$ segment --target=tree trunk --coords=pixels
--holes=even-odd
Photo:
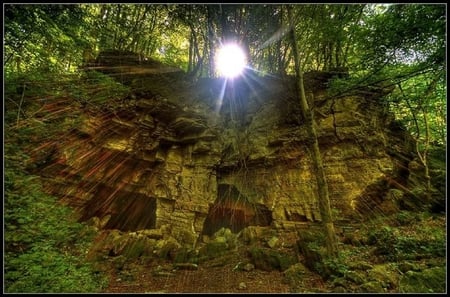
[[[319,206],[322,222],[326,236],[326,246],[328,256],[333,256],[337,254],[337,242],[331,210],[328,188],[319,147],[317,132],[314,125],[313,115],[311,109],[309,108],[305,93],[303,79],[303,75],[300,62],[295,33],[295,28],[290,6],[288,9],[288,14],[290,22],[290,39],[292,47],[296,74],[296,92],[299,99],[302,113],[308,133],[309,140],[308,143],[312,151],[312,159],[315,172],[318,190]]]
[[[187,73],[190,74],[192,70],[193,66],[193,46],[194,48],[193,41],[193,34],[191,30],[191,33],[189,41],[188,61],[188,64]]]
[[[214,77],[215,75],[215,63],[214,59],[215,57],[214,42],[213,21],[214,16],[213,15],[214,12],[212,7],[208,5],[207,10],[207,27],[208,37],[209,57],[209,77]],[[205,46],[206,48],[206,44],[205,42]]]

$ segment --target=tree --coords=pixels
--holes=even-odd
[[[446,71],[445,58],[445,5],[438,5],[403,4],[401,5],[370,5],[365,7],[365,12],[362,18],[362,23],[358,29],[355,39],[356,52],[360,56],[353,59],[353,79],[347,81],[347,90],[355,89],[363,85],[373,85],[379,83],[393,87],[393,92],[384,99],[389,108],[405,126],[415,139],[417,159],[423,167],[427,202],[431,201],[432,188],[428,156],[432,143],[443,145],[446,141],[446,117],[444,112],[446,104],[445,92],[446,86],[445,75]]]
[[[300,61],[296,38],[294,17],[292,15],[292,9],[289,5],[288,10],[288,16],[290,23],[290,29],[289,36],[293,52],[296,75],[296,93],[299,100],[303,118],[308,132],[309,143],[312,153],[313,166],[315,173],[318,190],[319,207],[323,226],[326,236],[326,243],[328,256],[336,255],[338,250],[337,246],[337,242],[331,210],[329,195],[327,182],[323,166],[321,154],[319,146],[317,133],[312,110],[309,108],[305,93],[303,79],[303,73]]]
[[[85,29],[83,20],[84,10],[78,5],[46,5],[24,4],[7,4],[5,7],[5,16],[4,20],[5,28],[4,44],[5,54],[4,64],[6,72],[14,72],[18,73],[27,71],[33,69],[41,69],[46,72],[55,71],[71,71],[81,62],[82,54],[82,49],[89,43],[84,33]]]
[[[432,189],[430,171],[428,160],[428,155],[430,148],[432,142],[437,143],[440,141],[445,144],[446,138],[440,140],[439,133],[442,129],[437,130],[438,133],[431,131],[432,127],[437,128],[442,125],[444,118],[439,121],[439,113],[433,112],[434,107],[438,109],[442,107],[436,94],[439,94],[439,82],[444,83],[445,72],[439,72],[423,76],[418,80],[414,80],[414,83],[408,82],[398,84],[398,89],[400,94],[395,94],[392,96],[396,102],[397,110],[404,110],[405,114],[399,117],[412,132],[415,142],[415,147],[418,160],[424,169],[425,187],[427,201],[429,204],[432,200]],[[404,89],[406,86],[408,95],[407,96]]]

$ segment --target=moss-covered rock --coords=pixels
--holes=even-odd
[[[181,248],[181,245],[174,238],[170,237],[166,238],[168,239],[159,240],[156,246],[156,252],[159,257],[163,259],[167,259],[172,260],[175,258],[176,251]]]
[[[333,293],[346,293],[348,292],[346,288],[341,286],[336,286],[338,287],[334,287],[332,290]]]
[[[358,270],[367,271],[373,268],[373,265],[365,261],[358,261],[354,262],[351,262],[348,264],[350,269],[354,270]]]
[[[125,256],[121,255],[118,256],[113,258],[112,257],[112,262],[114,266],[114,268],[118,270],[122,270],[126,264],[127,262],[127,258]]]
[[[196,251],[196,250],[184,247],[177,250],[176,250],[173,262],[176,263],[198,263],[198,251]]]
[[[142,237],[138,238],[131,238],[127,241],[126,245],[123,250],[122,254],[126,257],[130,259],[136,259],[142,256],[149,256],[153,254],[154,246],[156,242],[156,241]]]
[[[275,248],[279,243],[279,238],[275,236],[274,236],[270,238],[267,242],[268,247],[273,248]]]
[[[251,247],[248,252],[253,264],[254,264],[257,269],[265,270],[266,271],[277,270],[283,271],[287,269],[298,261],[294,257],[285,253],[274,250],[266,249],[267,248]]]
[[[292,265],[287,269],[283,272],[284,276],[288,282],[289,283],[294,283],[304,278],[305,274],[309,273],[309,271],[305,265],[301,263],[297,263]]]
[[[400,281],[399,288],[400,293],[444,293],[446,290],[446,271],[445,267],[435,267],[433,268],[427,269],[419,272],[409,271],[403,275]]]
[[[199,260],[204,260],[213,259],[222,255],[226,254],[228,251],[228,246],[226,242],[219,242],[214,241],[206,243],[203,247],[202,246],[199,250]]]
[[[238,234],[238,238],[244,242],[246,244],[254,244],[264,236],[264,233],[267,233],[267,229],[266,227],[254,226],[248,226],[240,231]]]
[[[363,273],[355,271],[351,271],[351,270],[345,273],[345,278],[350,281],[354,283],[359,285],[365,283],[365,276]]]
[[[191,231],[188,231],[184,229],[179,229],[172,231],[173,237],[176,238],[179,243],[184,246],[189,247],[193,247],[197,241],[198,237],[196,234]]]
[[[228,249],[232,250],[233,249],[237,247],[237,234],[232,233],[232,231],[228,228],[221,228],[213,235],[212,240],[215,242],[221,242],[226,243]]]
[[[317,264],[322,262],[326,257],[326,253],[324,241],[324,236],[318,230],[317,232],[311,231],[304,231],[299,234],[299,239],[297,242],[298,249],[300,253],[304,255],[306,266],[310,269],[314,271],[318,272],[317,268]]]
[[[365,283],[359,287],[359,290],[364,293],[385,293],[385,290],[379,282],[375,281],[370,281]]]
[[[367,278],[371,281],[375,281],[379,283],[382,287],[387,289],[391,289],[391,290],[396,288],[398,283],[398,274],[390,264],[378,264],[380,265],[375,265],[369,272],[368,270],[368,274]]]

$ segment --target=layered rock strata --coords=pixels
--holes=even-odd
[[[264,226],[281,230],[289,230],[298,226],[322,221],[318,207],[317,187],[306,133],[291,79],[280,79],[247,73],[243,78],[227,82],[221,79],[202,79],[194,84],[184,80],[180,71],[151,71],[127,72],[119,78],[134,90],[133,94],[109,112],[86,112],[82,125],[58,146],[56,161],[42,172],[51,179],[51,191],[69,204],[79,209],[81,221],[96,219],[102,228],[135,231],[147,229],[164,230],[170,229],[173,234],[189,234],[193,238],[211,235],[223,227],[238,232],[248,226]],[[391,188],[400,188],[408,178],[408,164],[411,159],[410,141],[406,133],[397,128],[392,116],[385,110],[381,98],[388,91],[381,88],[364,88],[343,96],[331,96],[326,92],[331,73],[314,72],[305,74],[305,85],[308,99],[313,108],[332,206],[338,221],[380,211],[389,211],[395,203],[389,193]],[[112,75],[117,78],[117,68]]]

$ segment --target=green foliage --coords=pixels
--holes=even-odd
[[[84,225],[74,221],[72,211],[68,208],[57,204],[54,197],[45,194],[42,190],[38,177],[26,174],[22,168],[26,155],[20,153],[12,154],[8,143],[6,147],[10,153],[5,156],[5,203],[4,207],[5,237],[5,289],[7,293],[16,292],[36,293],[43,292],[98,292],[106,283],[101,276],[94,273],[89,263],[85,262],[84,258],[94,233]]]
[[[412,212],[406,211],[401,211],[397,213],[396,218],[396,223],[397,221],[400,226],[406,226],[411,224],[415,222],[417,219],[416,215]]]
[[[338,80],[333,82],[331,94],[337,94],[350,93],[355,90],[375,86],[382,86],[391,88],[392,93],[382,99],[388,108],[406,127],[419,143],[419,152],[426,154],[427,146],[431,143],[446,144],[446,91],[445,68],[445,5],[399,4],[382,4],[365,5],[363,14],[357,27],[353,31],[353,43],[350,47],[349,66],[351,77],[345,80]]]
[[[66,133],[80,124],[83,118],[78,112],[81,105],[87,105],[90,109],[109,107],[113,108],[125,97],[129,95],[129,89],[108,76],[95,72],[56,76],[52,73],[36,70],[21,74],[11,73],[6,77],[5,102],[5,209],[4,213],[5,231],[5,287],[7,292],[43,292],[47,293],[68,292],[99,292],[106,285],[105,278],[95,272],[91,264],[85,258],[95,233],[84,224],[77,223],[72,210],[59,204],[55,197],[46,194],[43,190],[40,177],[31,175],[27,170],[36,168],[39,164],[36,159],[31,159],[27,154],[45,141],[52,143]],[[41,148],[38,153],[45,156],[47,148]],[[72,104],[75,108],[69,108]]]
[[[423,258],[444,257],[446,254],[446,240],[444,230],[439,226],[428,225],[430,219],[413,224],[410,216],[404,214],[398,215],[409,221],[408,226],[397,228],[386,226],[380,228],[376,228],[369,231],[367,237],[367,243],[375,246],[373,253],[389,261],[398,261],[407,259],[414,260]],[[417,226],[414,228],[420,228],[420,232],[414,232],[410,230],[411,226]],[[418,220],[415,217],[414,221]]]
[[[395,114],[397,119],[401,121],[419,143],[422,151],[426,143],[434,143],[442,145],[446,143],[446,107],[447,103],[446,98],[446,87],[445,70],[440,70],[417,75],[401,83],[401,88],[396,88],[386,99],[390,105],[391,109]]]
[[[98,275],[93,273],[91,266],[82,263],[77,257],[66,255],[56,250],[51,246],[39,246],[35,245],[30,251],[16,256],[10,254],[6,254],[5,272],[5,278],[6,292],[11,293],[54,293],[99,292],[102,287],[106,285],[105,280]]]
[[[95,272],[91,264],[86,261],[85,257],[93,238],[94,232],[83,224],[77,223],[72,210],[59,204],[55,197],[50,196],[43,191],[40,177],[32,175],[27,171],[39,165],[35,159],[31,159],[27,154],[43,142],[48,141],[52,143],[66,133],[79,125],[83,117],[77,113],[81,104],[87,105],[91,108],[103,108],[109,105],[113,106],[130,93],[128,89],[108,76],[95,72],[57,76],[53,73],[43,72],[37,69],[24,73],[9,73],[6,78],[5,99],[5,205],[4,217],[5,227],[5,291],[10,292],[58,293],[67,292],[99,292],[106,285],[105,278]],[[41,148],[38,153],[45,155],[46,148]],[[72,105],[77,108],[67,108]]]
[[[40,69],[44,72],[49,72],[58,73],[62,71],[69,71],[74,70],[74,66],[79,65],[82,55],[82,50],[88,43],[87,35],[84,34],[83,19],[84,12],[79,5],[51,5],[7,4],[5,7],[5,39],[5,73],[28,71],[34,69]]]
[[[388,64],[415,63],[427,62],[439,66],[445,59],[445,5],[400,4],[402,5],[370,5],[366,7],[366,11],[361,28],[358,32],[358,51],[361,55],[361,67],[368,67],[374,69],[380,69]]]
[[[399,291],[402,293],[442,293],[446,292],[446,271],[445,267],[434,267],[420,272],[409,271],[404,275],[400,281],[399,286]]]
[[[380,255],[388,255],[389,258],[395,250],[394,248],[396,240],[393,229],[387,226],[383,226],[383,228],[375,230],[371,230],[368,235],[367,243],[373,245],[378,244],[377,246],[376,253]]]
[[[347,262],[349,257],[348,251],[339,251],[337,257],[323,257],[320,261],[315,263],[315,270],[321,275],[325,278],[337,278],[345,276],[348,272],[350,270],[349,265]]]

